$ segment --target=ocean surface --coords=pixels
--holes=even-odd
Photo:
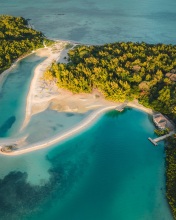
[[[0,14],[9,14],[17,16],[22,16],[26,18],[31,19],[30,22],[35,28],[42,31],[46,36],[51,38],[77,41],[90,44],[101,44],[109,42],[126,41],[144,41],[150,43],[169,43],[176,44],[176,30],[175,26],[176,16],[176,0],[150,0],[146,1],[142,0],[93,0],[34,0],[27,1],[21,0],[0,0]]]
[[[48,220],[159,220],[173,220],[165,196],[165,164],[164,143],[160,143],[158,147],[154,147],[146,138],[154,136],[154,127],[151,118],[148,114],[134,109],[129,108],[121,113],[111,111],[101,116],[96,123],[81,133],[49,148],[18,156],[8,157],[0,155],[0,220],[35,220],[39,219]],[[0,13],[21,16],[30,19],[30,24],[50,38],[77,41],[90,44],[100,44],[118,41],[144,41],[150,43],[163,43],[176,44],[176,30],[175,26],[176,14],[176,0],[141,1],[133,0],[90,1],[72,0],[40,0],[36,1],[10,0],[0,0]],[[24,117],[26,98],[35,67],[45,59],[32,55],[20,62],[8,76],[0,92],[0,140],[26,134],[29,135],[27,141],[32,144],[49,138],[66,131],[82,121],[91,113],[83,114],[73,114],[59,113],[48,109],[44,112],[33,116],[30,123],[22,133],[19,133]]]

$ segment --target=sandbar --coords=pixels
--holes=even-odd
[[[10,153],[6,152],[0,151],[0,154],[11,156],[14,156],[23,154],[39,150],[60,142],[66,139],[67,138],[72,136],[76,134],[81,131],[85,130],[85,129],[96,121],[99,117],[101,115],[105,112],[110,110],[115,109],[116,105],[112,106],[109,106],[99,109],[96,111],[95,111],[88,117],[78,125],[72,129],[69,130],[60,135],[59,135],[54,138],[47,140],[42,141],[31,145],[29,145],[25,148],[21,148],[21,149],[9,152]]]

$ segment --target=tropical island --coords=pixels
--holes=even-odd
[[[72,49],[67,48],[68,55],[64,53],[64,58],[65,62],[55,62],[44,72],[44,79],[54,82],[59,87],[70,91],[74,94],[83,93],[91,93],[96,90],[100,94],[106,99],[111,101],[112,103],[130,101],[137,99],[139,103],[146,107],[162,113],[175,122],[176,120],[176,45],[171,45],[159,44],[155,45],[143,43],[122,42],[97,46],[74,45]],[[10,67],[15,60],[24,55],[38,48],[43,47],[43,41],[50,43],[51,41],[46,39],[41,32],[37,32],[28,26],[27,20],[10,16],[0,16],[0,31],[0,72],[2,72]],[[175,159],[176,152],[175,148],[176,144],[176,138],[174,135],[168,139],[166,145],[166,157],[167,197],[175,219],[176,217],[176,157]],[[57,57],[57,52],[55,56]]]

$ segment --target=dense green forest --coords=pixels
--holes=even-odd
[[[21,17],[16,17],[5,15],[1,15],[0,18],[0,73],[11,66],[12,62],[14,61],[22,55],[23,55],[36,49],[43,46],[43,40],[45,39],[46,43],[49,42],[44,36],[41,32],[32,29],[32,28],[28,27],[28,21]]]
[[[69,62],[66,64],[59,63],[59,64],[54,63],[50,69],[45,74],[46,78],[52,76],[56,77],[58,86],[64,88],[68,89],[75,93],[85,92],[90,93],[94,87],[96,88],[104,94],[105,98],[111,100],[124,102],[122,101],[129,100],[138,99],[141,104],[168,115],[174,119],[176,119],[176,46],[160,44],[154,45],[143,43],[122,42],[120,43],[107,44],[102,46],[78,46],[69,51]]]

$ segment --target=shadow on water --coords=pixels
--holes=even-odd
[[[128,111],[132,109],[127,107],[125,108],[124,109],[122,112],[120,112],[116,110],[112,110],[106,113],[105,115],[108,117],[112,118],[116,118],[123,114],[124,114]]]
[[[25,172],[17,171],[13,171],[9,173],[2,179],[0,179],[0,220],[7,220],[11,219],[15,220],[24,219],[30,219],[32,214],[42,212],[39,207],[47,206],[56,202],[63,199],[69,192],[78,181],[83,174],[86,169],[87,165],[87,160],[83,154],[81,158],[80,156],[76,161],[66,160],[58,160],[58,154],[51,158],[47,155],[46,158],[53,166],[48,170],[50,177],[48,181],[41,182],[41,185],[33,185],[28,182],[28,174]],[[67,155],[68,151],[63,154]],[[77,165],[81,163],[81,166]],[[48,201],[50,202],[48,205]]]
[[[14,116],[12,116],[8,118],[0,128],[0,137],[4,137],[9,129],[10,129],[16,120],[16,117]]]
[[[34,186],[30,185],[27,181],[27,177],[28,177],[27,173],[12,171],[14,172],[10,172],[7,176],[0,180],[0,211],[1,219],[5,220],[8,219],[15,219],[13,220],[19,219],[26,214],[27,214],[31,211],[35,211],[38,204],[40,204],[44,198],[46,198],[51,191],[53,187],[54,183],[57,178],[56,176],[52,176],[49,182],[47,183],[43,186]],[[19,207],[23,207],[24,208],[19,208]],[[7,194],[8,192],[8,196],[7,198]]]
[[[66,113],[64,114],[68,117],[71,117],[75,115],[76,114],[70,113]]]
[[[153,124],[154,123],[153,120],[152,115],[148,114],[148,120],[151,121],[149,122]]]

